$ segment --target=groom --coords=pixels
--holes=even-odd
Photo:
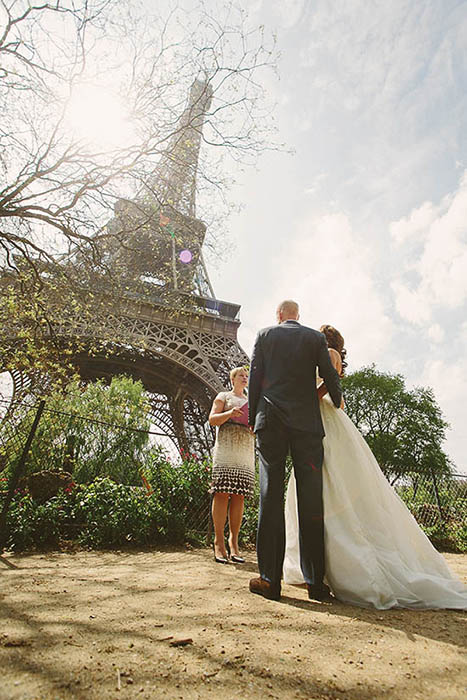
[[[299,311],[297,302],[285,300],[277,308],[278,325],[260,330],[254,345],[249,378],[249,424],[256,434],[260,463],[260,504],[257,537],[257,552],[260,578],[250,579],[250,591],[274,600],[280,599],[282,570],[285,548],[284,487],[286,458],[290,450],[296,479],[297,491],[301,567],[310,598],[321,600],[329,596],[329,590],[323,582],[324,572],[324,530],[322,493],[323,431],[316,382],[316,367],[335,406],[339,408],[342,394],[339,377],[331,363],[325,338],[321,333],[298,323]]]

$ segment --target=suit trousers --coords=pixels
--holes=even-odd
[[[291,455],[296,480],[299,528],[300,558],[301,567],[305,583],[321,585],[324,575],[324,527],[322,485],[323,446],[321,437],[307,431],[296,430],[285,425],[274,414],[269,413],[265,427],[257,431],[257,441],[260,465],[260,504],[257,537],[257,554],[260,576],[274,586],[280,587],[285,549],[285,528],[284,505],[285,469],[287,454]]]

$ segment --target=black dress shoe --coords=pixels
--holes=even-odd
[[[332,601],[333,597],[329,588],[326,584],[322,583],[320,584],[307,584],[308,595],[309,599],[321,601]]]
[[[258,577],[250,580],[249,584],[249,588],[250,592],[260,595],[268,599],[277,601],[280,600],[281,592],[280,586],[275,586],[267,581],[263,579]]]

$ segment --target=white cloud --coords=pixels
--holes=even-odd
[[[400,316],[411,323],[422,325],[430,320],[431,314],[430,310],[420,294],[416,290],[412,290],[400,280],[395,280],[391,285],[394,295],[395,307]]]
[[[257,328],[274,322],[274,307],[281,297],[295,296],[302,305],[302,321],[316,327],[327,321],[340,328],[346,338],[351,370],[374,361],[381,370],[402,373],[409,383],[433,384],[438,400],[452,425],[446,448],[460,468],[467,467],[467,415],[463,408],[467,371],[462,359],[467,352],[467,288],[467,185],[460,177],[465,169],[467,100],[465,85],[467,70],[467,2],[432,0],[418,4],[412,0],[374,1],[369,13],[367,0],[331,3],[327,0],[313,0],[299,14],[300,3],[262,3],[258,19],[267,26],[276,22],[281,56],[276,92],[277,120],[283,140],[297,151],[295,159],[268,159],[263,171],[250,180],[242,198],[248,213],[241,221],[239,254],[232,270],[219,275],[215,290],[243,305],[239,339],[249,352]]]
[[[446,405],[456,402],[461,396],[465,394],[465,379],[467,367],[467,363],[460,361],[456,363],[448,362],[439,358],[436,358],[426,361],[421,378],[422,384],[431,387],[435,392],[437,399]]]
[[[299,224],[292,244],[277,263],[279,273],[275,298],[295,298],[300,304],[302,322],[313,327],[328,323],[338,328],[347,339],[346,345],[349,351],[349,361],[353,367],[377,360],[389,345],[393,331],[393,325],[386,312],[382,297],[377,288],[373,274],[374,262],[368,249],[353,230],[346,214],[328,214],[317,219],[307,218]]]
[[[422,243],[421,249],[416,258],[411,260],[405,269],[416,273],[416,282],[408,282],[403,273],[392,284],[395,297],[396,308],[401,317],[412,323],[424,323],[430,320],[435,310],[455,309],[461,307],[467,300],[467,171],[463,176],[456,192],[450,198],[445,198],[439,208],[427,202],[419,208],[413,210],[409,217],[392,223],[390,227],[393,237],[399,244],[415,233]]]
[[[467,360],[465,355],[458,355],[454,362],[445,361],[438,358],[427,360],[420,378],[420,383],[425,386],[429,386],[434,390],[436,398],[442,408],[444,416],[451,428],[448,433],[445,448],[455,465],[457,471],[467,472],[466,456],[467,452],[467,433],[465,429],[467,422],[467,405],[465,399],[466,392]]]
[[[460,339],[464,349],[464,352],[467,351],[467,321],[461,325],[460,332]]]
[[[313,195],[318,193],[324,180],[327,178],[327,173],[321,173],[313,178],[312,182],[309,186],[305,187],[304,192],[307,195]]]
[[[290,28],[296,24],[302,15],[305,5],[305,0],[280,0],[282,2],[274,3],[272,8],[274,12],[278,14],[280,18],[281,26],[284,28]]]
[[[406,115],[412,108],[411,119],[418,118],[407,98],[416,90],[419,96],[425,84],[429,86],[432,97],[444,90],[452,71],[450,59],[457,46],[456,38],[462,31],[460,22],[450,28],[452,39],[444,44],[438,40],[438,32],[445,13],[438,2],[415,3],[411,0],[394,0],[390,3],[380,2],[369,13],[367,0],[354,0],[350,3],[333,3],[317,0],[309,14],[309,40],[302,51],[302,64],[312,69],[313,85],[321,90],[327,89],[327,98],[336,98],[351,110],[360,104],[366,108],[378,109],[389,103]],[[445,73],[446,82],[438,83],[439,72]],[[399,139],[405,136],[397,129]],[[380,116],[385,119],[382,109]]]
[[[467,473],[467,432],[465,428],[467,424],[466,381],[467,373],[467,322],[463,322],[458,329],[457,333],[451,329],[451,343],[442,345],[442,353],[433,354],[421,366],[421,370],[415,382],[420,385],[431,387],[434,391],[436,399],[442,410],[444,417],[450,426],[444,448],[452,460],[458,472]]]
[[[398,245],[412,239],[419,239],[421,234],[423,234],[432,223],[439,211],[431,202],[425,202],[421,207],[413,210],[409,216],[398,221],[391,223],[390,228],[390,232],[393,239]]]
[[[443,328],[437,323],[432,325],[428,328],[427,333],[428,337],[435,343],[442,343],[445,338],[445,332]]]

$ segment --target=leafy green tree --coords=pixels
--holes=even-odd
[[[451,462],[442,448],[448,426],[444,419],[431,389],[419,387],[408,391],[402,375],[380,372],[370,365],[344,377],[343,386],[347,413],[365,438],[373,452],[381,468],[388,478],[393,483],[400,477],[406,475],[428,474],[440,476],[449,475],[452,470]]]
[[[84,387],[78,382],[73,382],[63,391],[56,390],[49,397],[35,436],[28,461],[28,472],[33,473],[44,470],[63,471],[71,472],[75,482],[88,483],[100,476],[107,476],[117,483],[141,485],[139,471],[144,460],[149,439],[150,420],[149,413],[150,406],[141,383],[124,376],[113,377],[109,386],[100,380]],[[15,461],[23,444],[17,443],[17,451],[10,449],[8,457],[10,467]],[[26,414],[22,423],[32,423],[34,411]]]

